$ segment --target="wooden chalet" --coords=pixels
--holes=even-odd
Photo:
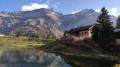
[[[82,38],[87,37],[91,37],[92,35],[92,29],[93,25],[89,25],[87,26],[82,26],[78,28],[72,29],[68,31],[69,35],[73,35],[79,37],[84,37]]]
[[[72,29],[68,31],[69,35],[75,36],[78,37],[83,37],[81,38],[90,37],[88,38],[92,37],[92,31],[93,25],[89,25],[87,26],[82,26],[78,28]],[[114,29],[115,36],[117,44],[120,44],[120,29]]]

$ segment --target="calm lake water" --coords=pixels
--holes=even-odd
[[[72,67],[64,61],[60,56],[56,56],[55,54],[49,53],[48,53],[41,51],[30,49],[28,50],[19,50],[21,51],[15,50],[5,50],[7,51],[3,50],[0,50],[0,67]]]

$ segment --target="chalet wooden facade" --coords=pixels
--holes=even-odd
[[[86,26],[82,26],[78,28],[72,29],[68,31],[69,35],[73,35],[79,37],[91,37],[92,35],[92,31],[93,25],[90,25]],[[114,30],[115,36],[116,39],[120,39],[120,29],[116,29]]]
[[[73,35],[79,37],[84,37],[82,38],[87,37],[91,37],[92,35],[92,29],[93,25],[89,25],[87,26],[82,26],[78,28],[72,29],[68,31],[69,35]]]

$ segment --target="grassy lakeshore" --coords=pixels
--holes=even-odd
[[[72,47],[61,44],[59,40],[41,39],[32,39],[25,37],[18,37],[20,38],[16,37],[8,36],[3,36],[5,37],[0,37],[0,50],[17,50],[24,49],[33,48],[45,51],[45,52],[56,53],[56,54],[61,56],[66,62],[72,65],[74,66],[72,67],[113,67],[114,64],[115,66],[115,64],[120,62],[120,58],[119,57],[104,55],[97,51],[90,51],[77,49]]]
[[[11,49],[11,50],[14,49],[12,50],[17,49],[22,49],[20,48],[24,49],[29,48],[33,48],[35,46],[41,46],[54,43],[55,40],[43,39],[39,39],[35,38],[37,39],[33,39],[26,37],[21,37],[17,38],[19,37],[7,36],[1,36],[0,39],[0,49],[4,50],[8,49],[6,50]]]

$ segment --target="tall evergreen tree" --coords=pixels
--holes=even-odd
[[[98,36],[99,38],[98,43],[100,46],[101,47],[104,49],[109,51],[116,43],[114,36],[114,29],[112,25],[112,22],[110,22],[110,15],[109,17],[108,12],[105,8],[104,6],[101,10],[101,13],[97,20],[98,24],[99,32],[98,31]]]
[[[92,38],[97,44],[99,40],[99,25],[97,24],[95,24],[92,30]]]
[[[116,26],[117,24],[116,28],[120,28],[120,16],[118,16],[117,21],[117,23]]]

